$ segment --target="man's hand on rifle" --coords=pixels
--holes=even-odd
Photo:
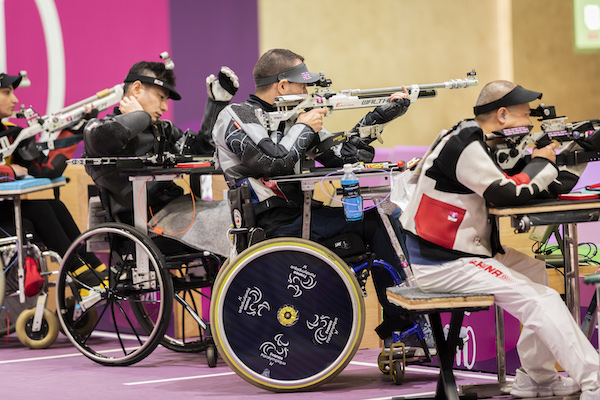
[[[141,111],[145,110],[143,108],[138,101],[134,96],[131,96],[127,97],[123,97],[121,101],[120,102],[120,106],[119,108],[122,114],[126,114],[135,111]]]
[[[548,145],[544,147],[537,149],[539,148],[534,148],[532,152],[532,158],[540,157],[545,158],[553,162],[554,163],[556,163],[556,155],[555,150],[557,146],[558,145],[554,142],[553,142]]]
[[[228,102],[233,98],[239,87],[239,79],[235,73],[230,68],[223,66],[218,74],[218,78],[213,74],[212,74],[206,78],[207,92],[210,98],[216,101]]]
[[[311,127],[315,132],[319,132],[323,126],[323,119],[324,115],[328,112],[327,108],[317,108],[311,110],[307,112],[300,113],[297,119],[296,123],[302,123],[307,125]]]
[[[402,87],[402,92],[397,92],[393,93],[390,97],[390,100],[393,101],[403,99],[410,99],[409,96],[408,90],[403,86]]]

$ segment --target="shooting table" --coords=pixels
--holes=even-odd
[[[12,199],[14,207],[15,227],[16,236],[18,240],[20,248],[22,249],[24,235],[22,223],[21,196],[30,193],[55,188],[66,185],[66,178],[63,176],[55,179],[41,178],[30,178],[0,183],[0,199]],[[19,293],[19,299],[21,303],[25,303],[24,282],[24,276],[25,252],[21,251],[18,258],[18,271]]]
[[[156,181],[172,181],[176,179],[181,179],[184,174],[187,174],[199,172],[203,174],[219,174],[223,173],[212,166],[202,167],[193,167],[192,164],[182,164],[169,167],[157,166],[143,166],[141,163],[136,166],[123,166],[118,169],[122,175],[127,176],[132,183],[133,193],[133,206],[134,226],[142,232],[148,232],[148,225],[147,216],[142,214],[142,210],[148,210],[147,193],[146,186],[147,182]],[[148,271],[148,259],[142,255],[138,259],[138,265],[139,271],[143,273]],[[200,159],[197,163],[201,163]]]
[[[403,173],[397,168],[391,168],[390,170],[370,169],[355,170],[354,173],[361,179],[360,184],[360,188],[363,199],[372,200],[375,204],[394,249],[399,256],[401,260],[405,257],[399,242],[389,220],[380,204],[382,199],[385,199],[390,193],[392,188],[393,180],[389,178],[398,173]],[[316,168],[314,171],[300,174],[273,177],[268,180],[278,183],[286,183],[295,182],[300,183],[304,198],[303,207],[303,215],[302,238],[309,240],[310,236],[311,210],[312,200],[314,191],[317,184],[323,181],[340,181],[343,175],[343,171],[337,169],[325,168]],[[408,270],[406,276],[411,277],[409,279],[412,283],[412,275]],[[365,180],[365,178],[380,178],[373,180]],[[382,184],[380,180],[385,180],[386,182]]]
[[[581,326],[579,268],[577,227],[578,223],[598,221],[600,216],[600,200],[549,200],[537,202],[517,207],[489,207],[489,214],[497,218],[504,216],[511,216],[511,226],[521,232],[527,232],[530,226],[545,225],[563,225],[563,235],[562,240],[564,248],[565,286],[566,303],[576,322]]]

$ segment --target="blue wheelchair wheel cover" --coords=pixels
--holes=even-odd
[[[332,378],[345,367],[358,348],[364,328],[364,305],[361,291],[352,271],[332,252],[313,242],[295,238],[270,240],[258,244],[245,251],[220,272],[222,278],[218,284],[218,294],[213,297],[211,305],[213,336],[223,357],[240,376],[257,386],[277,391],[292,391],[318,385]]]

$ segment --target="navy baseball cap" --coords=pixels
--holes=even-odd
[[[169,93],[169,98],[176,100],[180,100],[181,96],[175,89],[171,84],[160,79],[152,77],[140,75],[132,74],[128,74],[124,81],[125,83],[139,81],[145,83],[149,83],[167,89]]]
[[[477,115],[496,110],[502,107],[506,107],[530,102],[536,99],[542,99],[542,93],[526,89],[519,85],[517,85],[514,89],[499,99],[492,102],[474,107],[474,114]]]
[[[16,76],[8,75],[4,73],[0,73],[0,87],[3,88],[9,87],[11,84],[14,90],[15,89],[17,88],[21,82],[22,78],[22,76]]]
[[[263,86],[278,82],[283,80],[287,80],[290,82],[312,84],[320,80],[320,74],[309,72],[306,65],[303,62],[291,68],[289,68],[275,75],[262,78],[256,77],[254,78],[256,87]]]

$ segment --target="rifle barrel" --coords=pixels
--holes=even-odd
[[[478,83],[477,79],[456,79],[441,83],[417,85],[409,85],[405,86],[410,92],[410,88],[414,86],[418,86],[420,90],[424,90],[441,88],[456,89],[461,88],[465,88],[477,85]],[[391,93],[399,91],[402,91],[403,85],[398,87],[391,87],[371,89],[355,89],[347,91],[352,95],[357,95],[361,94],[363,95],[381,93]]]

